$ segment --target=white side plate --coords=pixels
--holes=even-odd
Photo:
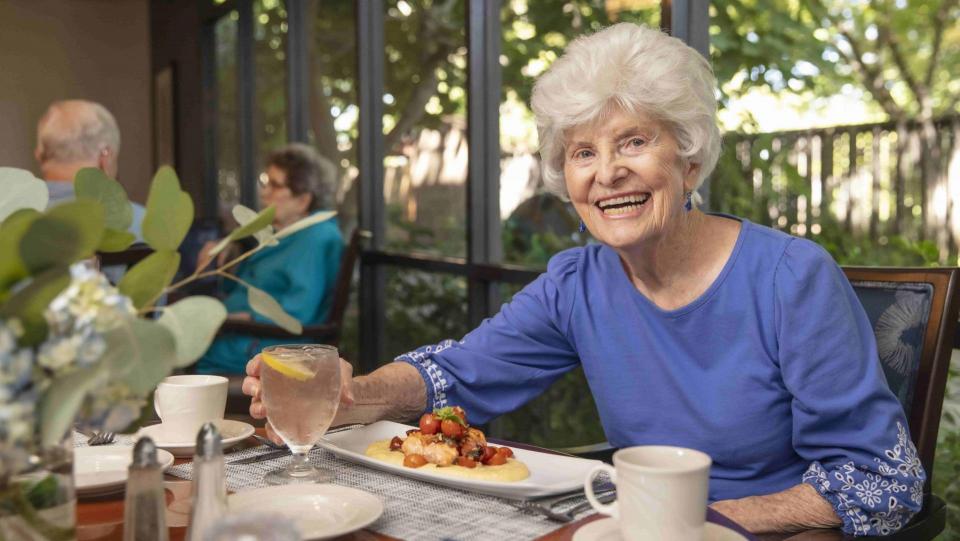
[[[373,523],[383,512],[383,503],[375,496],[361,490],[330,484],[293,484],[242,491],[228,496],[228,505],[230,514],[251,513],[275,513],[289,518],[295,522],[303,538],[311,540],[337,537],[363,528]]]
[[[431,471],[394,465],[366,456],[365,452],[368,446],[375,441],[388,440],[395,436],[405,436],[406,431],[416,427],[387,421],[380,421],[370,425],[325,436],[319,445],[344,459],[396,474],[473,492],[508,498],[526,498],[563,493],[582,488],[586,475],[599,461],[512,448],[515,458],[527,465],[531,476],[521,481],[511,482],[484,481],[454,477]]]
[[[129,446],[105,445],[101,446],[78,447],[74,449],[74,464],[73,464],[75,487],[79,496],[96,496],[115,493],[124,489],[128,474],[128,468],[132,460],[133,447]],[[158,461],[164,471],[174,462],[173,454],[158,448]]]

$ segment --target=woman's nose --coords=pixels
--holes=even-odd
[[[600,159],[595,177],[596,182],[602,185],[609,186],[615,185],[627,175],[627,170],[619,161],[615,156]]]

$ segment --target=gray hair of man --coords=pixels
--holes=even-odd
[[[38,123],[36,158],[41,163],[53,162],[66,163],[95,162],[104,154],[115,161],[120,147],[120,132],[116,121],[112,114],[101,104],[85,100],[64,100],[52,103]]]
[[[547,190],[565,200],[569,199],[563,174],[565,130],[595,121],[614,108],[649,115],[669,128],[677,141],[679,156],[688,163],[699,164],[693,199],[694,204],[702,202],[697,190],[716,165],[720,151],[721,137],[716,118],[715,78],[707,60],[694,49],[679,40],[652,28],[631,23],[618,23],[594,34],[578,38],[567,47],[566,51],[535,84],[531,101],[538,128],[544,184]]]

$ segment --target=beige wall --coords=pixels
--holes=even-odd
[[[90,99],[102,103],[116,116],[121,132],[121,146],[118,177],[134,201],[144,202],[153,168],[150,62],[149,9],[148,0],[0,0],[0,166],[11,166],[29,169],[38,175],[33,156],[36,122],[51,101],[72,98]]]

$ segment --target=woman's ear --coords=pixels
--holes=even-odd
[[[684,191],[693,191],[693,187],[696,186],[696,182],[702,164],[684,161],[683,165],[684,185]]]
[[[312,195],[308,193],[303,193],[295,196],[294,200],[298,214],[305,215],[309,212],[310,205],[311,203]]]

